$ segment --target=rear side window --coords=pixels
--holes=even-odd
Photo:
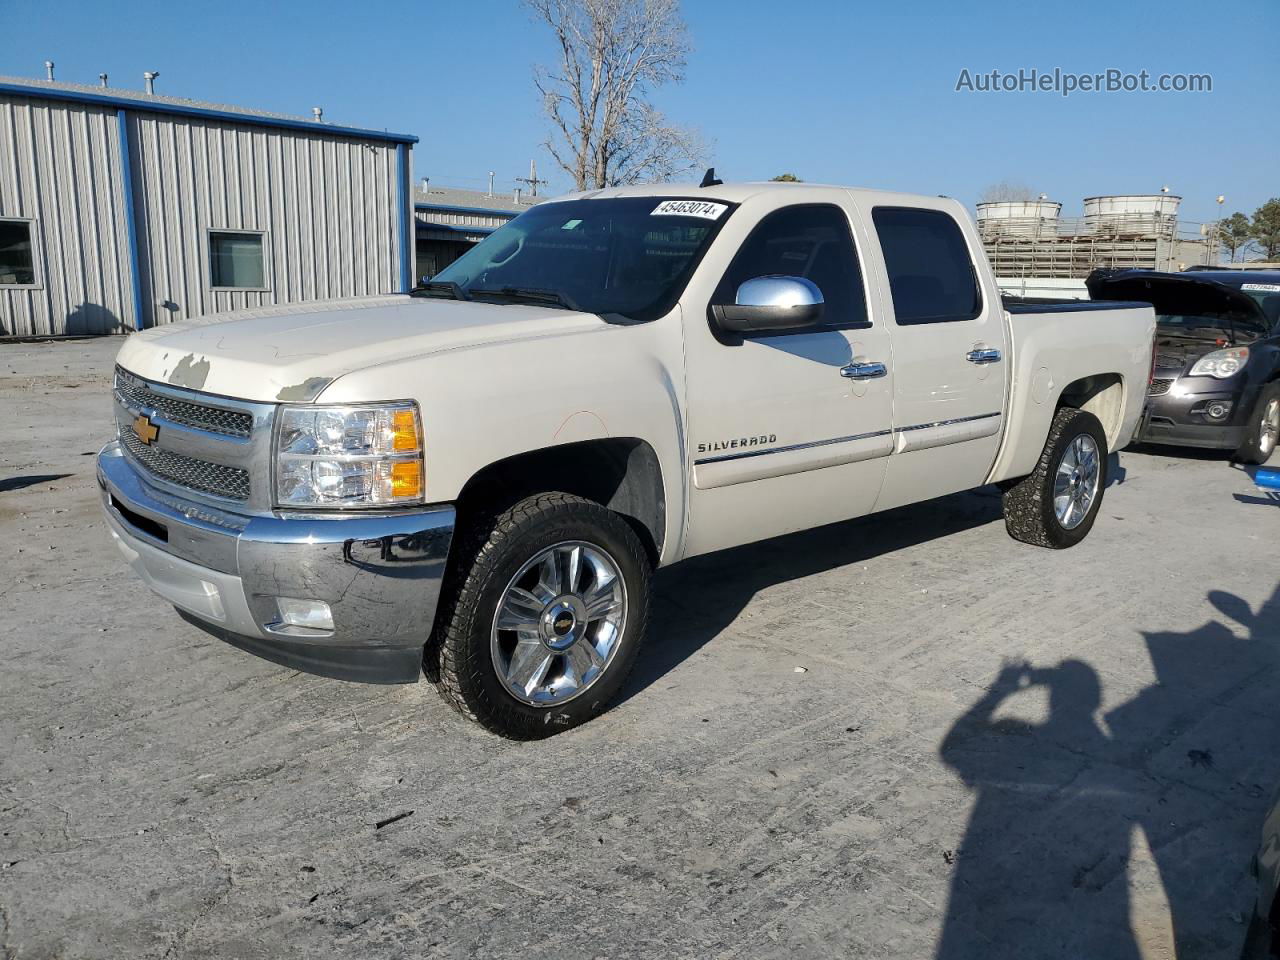
[[[737,288],[746,281],[758,277],[776,275],[803,277],[813,282],[820,289],[824,300],[823,323],[818,327],[837,328],[868,326],[861,269],[846,215],[839,207],[823,204],[787,206],[764,217],[742,245],[717,289],[714,302],[730,304],[735,302]]]
[[[897,324],[902,325],[972,320],[981,312],[981,296],[970,256],[959,226],[951,216],[939,211],[912,208],[878,207],[873,210],[873,219],[885,259]]]

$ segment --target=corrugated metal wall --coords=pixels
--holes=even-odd
[[[0,99],[0,217],[31,219],[37,283],[34,288],[0,287],[0,336],[118,333],[133,329],[134,321],[116,113],[115,109],[48,100],[7,97]]]
[[[138,220],[143,302],[148,326],[201,315],[274,303],[389,293],[399,288],[400,188],[396,145],[190,118],[130,111],[129,120],[135,205]],[[209,229],[265,231],[266,291],[227,291],[210,289]]]
[[[415,212],[416,221],[423,224],[440,223],[462,226],[500,227],[524,211],[513,211],[508,215],[497,214],[493,215],[481,214],[452,210],[446,207],[416,207]]]

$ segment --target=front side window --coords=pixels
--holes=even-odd
[[[32,222],[24,220],[0,220],[0,286],[30,286],[35,285],[34,249],[32,239]]]
[[[222,231],[209,231],[211,287],[215,289],[244,289],[259,290],[265,288],[264,245],[264,235],[259,233]]]
[[[749,279],[773,275],[802,277],[814,283],[822,293],[824,302],[822,327],[837,328],[868,326],[860,263],[846,216],[840,208],[825,204],[786,206],[765,216],[742,245],[717,289],[713,303],[734,304],[738,287]]]
[[[534,207],[504,225],[441,272],[420,293],[452,283],[468,299],[563,306],[601,315],[615,314],[634,320],[653,320],[671,309],[716,233],[732,213],[734,205],[716,201],[647,196],[547,202]]]
[[[875,207],[872,214],[886,265],[897,325],[973,320],[981,313],[981,295],[966,243],[959,226],[951,216],[940,211],[913,208]]]

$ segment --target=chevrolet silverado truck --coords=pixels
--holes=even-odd
[[[139,576],[188,620],[244,649],[305,672],[372,682],[415,682],[424,671],[460,713],[509,738],[537,738],[582,723],[607,707],[641,654],[654,569],[682,559],[995,483],[1003,489],[1006,528],[1015,539],[1054,549],[1078,544],[1094,525],[1107,483],[1108,452],[1126,446],[1139,423],[1150,377],[1154,313],[1147,303],[1003,303],[973,226],[956,200],[807,184],[720,184],[630,187],[575,194],[531,207],[409,295],[254,310],[161,326],[130,336],[119,352],[113,390],[118,436],[96,460],[106,519],[123,555]]]

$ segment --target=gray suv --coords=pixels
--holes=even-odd
[[[1280,439],[1280,271],[1208,270],[1171,274],[1140,270],[1094,272],[1086,283],[1094,300],[1137,300],[1152,303],[1157,315],[1154,363],[1147,409],[1136,440],[1148,443],[1231,450],[1242,463],[1261,464],[1270,458]]]

